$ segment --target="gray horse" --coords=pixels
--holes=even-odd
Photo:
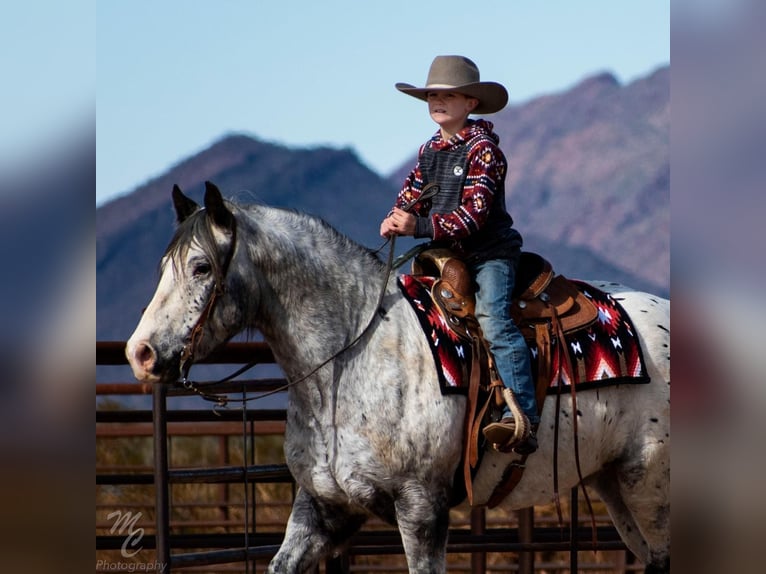
[[[246,328],[260,330],[290,382],[284,457],[299,487],[281,547],[267,572],[292,573],[310,572],[320,560],[341,548],[372,514],[398,526],[411,573],[445,573],[447,536],[454,475],[460,461],[465,397],[441,393],[431,354],[415,314],[379,258],[318,219],[297,212],[258,205],[240,206],[223,200],[217,188],[208,182],[203,209],[175,188],[173,195],[179,226],[162,260],[158,287],[125,350],[136,378],[142,381],[174,381],[189,365]],[[626,544],[646,566],[646,572],[669,572],[669,301],[612,284],[593,283],[616,296],[633,320],[652,382],[583,391],[577,397],[580,464],[585,483],[598,493]],[[502,505],[512,510],[550,502],[554,496],[552,478],[554,406],[547,400],[538,433],[540,449],[528,458],[526,472]],[[572,446],[571,416],[561,416],[559,435],[559,489],[569,489],[579,482]],[[490,493],[515,455],[488,451],[474,483],[474,503]],[[571,398],[561,396],[561,415],[571,414]]]

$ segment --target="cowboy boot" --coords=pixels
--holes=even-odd
[[[538,445],[536,434],[539,424],[530,425],[531,429],[527,437],[518,443],[513,443],[513,440],[516,428],[516,423],[513,417],[505,417],[501,421],[492,423],[486,426],[483,430],[484,437],[500,452],[515,452],[519,454],[526,455],[530,454],[537,450]]]

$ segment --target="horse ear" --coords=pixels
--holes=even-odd
[[[212,183],[206,180],[205,185],[206,190],[204,198],[205,209],[216,225],[225,229],[231,230],[234,225],[234,217],[230,210],[225,205],[220,190]]]
[[[199,209],[199,205],[191,199],[184,195],[179,186],[174,184],[172,192],[172,197],[178,223],[182,222]]]

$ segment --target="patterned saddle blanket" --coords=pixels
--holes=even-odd
[[[574,372],[570,372],[557,344],[552,350],[550,379],[547,384],[549,394],[561,391],[559,384],[566,390],[573,384],[577,390],[629,383],[640,384],[649,382],[640,346],[631,319],[617,301],[608,294],[584,282],[570,280],[582,294],[594,303],[598,310],[598,319],[588,327],[565,335],[566,345]],[[470,342],[457,335],[447,324],[445,318],[432,299],[430,293],[436,278],[426,276],[400,275],[397,280],[401,291],[414,310],[429,344],[437,370],[442,394],[458,393],[466,394],[468,390],[472,348]],[[527,339],[534,381],[538,379],[537,345],[534,340]]]

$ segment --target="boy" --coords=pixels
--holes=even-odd
[[[431,65],[425,87],[419,88],[409,84],[397,83],[396,88],[402,92],[427,102],[430,115],[440,128],[420,149],[416,166],[408,176],[392,210],[380,225],[380,236],[401,235],[428,238],[450,248],[465,261],[477,285],[476,316],[493,354],[497,370],[505,386],[511,388],[533,429],[528,439],[512,448],[519,454],[529,454],[537,449],[536,431],[539,421],[527,346],[519,330],[510,317],[510,306],[522,239],[506,209],[504,186],[507,162],[498,146],[499,138],[492,130],[492,122],[468,119],[470,113],[490,114],[500,110],[507,104],[508,94],[503,85],[493,82],[481,82],[478,67],[468,58],[450,55],[436,57]],[[500,422],[492,423],[483,430],[486,438],[500,450],[506,450],[515,430],[515,422],[507,406]],[[433,182],[439,184],[439,192],[432,198],[415,204],[410,213],[400,208],[419,196],[425,185]]]

